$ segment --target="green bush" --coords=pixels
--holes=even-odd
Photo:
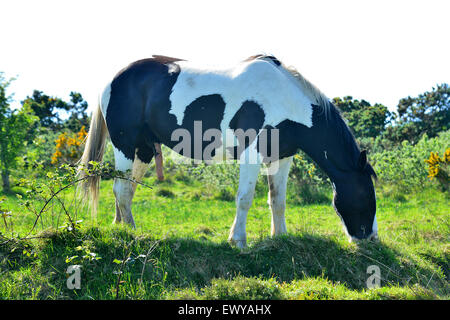
[[[370,161],[373,165],[379,179],[380,183],[393,185],[401,191],[406,192],[423,188],[424,185],[432,183],[427,177],[427,165],[424,160],[428,159],[431,152],[436,152],[443,154],[450,145],[450,130],[440,133],[436,138],[429,138],[425,134],[415,146],[407,141],[403,141],[401,145],[392,149],[370,154]]]
[[[308,156],[301,152],[294,156],[293,161],[289,175],[288,190],[289,199],[296,204],[313,204],[328,203],[331,201],[330,196],[330,190],[328,178],[323,171],[316,167],[316,166]]]

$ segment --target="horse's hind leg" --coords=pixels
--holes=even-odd
[[[116,170],[123,172],[123,178],[115,178],[113,189],[116,200],[116,212],[114,221],[115,223],[124,222],[135,228],[135,225],[131,210],[132,200],[136,189],[137,183],[135,182],[140,182],[149,166],[149,161],[148,163],[141,161],[136,155],[134,161],[121,157],[119,151],[118,153],[115,148]]]
[[[269,192],[268,197],[268,203],[272,213],[271,228],[271,235],[273,236],[283,234],[287,232],[285,217],[286,198],[287,184],[289,171],[292,161],[292,157],[288,157],[271,164],[269,171],[274,171],[275,173],[271,175],[268,175]],[[277,170],[271,170],[273,166],[278,166]]]

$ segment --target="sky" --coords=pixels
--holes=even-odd
[[[140,1],[130,0],[122,1],[78,0],[40,1],[0,0],[0,69],[6,78],[17,77],[8,88],[16,106],[36,89],[68,101],[70,91],[80,92],[91,108],[97,104],[98,94],[115,73],[133,61],[158,54],[211,64],[238,61],[259,53],[270,53],[286,64],[293,66],[330,98],[350,95],[357,99],[364,99],[372,103],[381,103],[394,111],[400,98],[419,95],[441,83],[450,83],[450,0],[406,1],[399,0],[355,1],[344,0],[334,1],[235,0],[219,1]]]

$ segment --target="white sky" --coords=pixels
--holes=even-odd
[[[329,97],[351,95],[355,98],[386,104],[392,111],[400,98],[430,90],[436,84],[450,81],[450,0],[402,1],[398,0],[378,1],[287,1],[279,0],[197,1],[193,0],[177,1],[100,1],[96,0],[58,1],[42,1],[0,0],[0,69],[7,77],[18,76],[9,89],[17,103],[37,89],[47,94],[68,100],[70,91],[80,92],[92,108],[97,102],[98,93],[117,71],[132,61],[158,54],[199,61],[237,61],[261,52],[270,53],[289,65],[293,65]]]

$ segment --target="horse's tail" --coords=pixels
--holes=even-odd
[[[108,132],[105,120],[102,114],[101,107],[99,104],[93,113],[89,129],[83,154],[79,162],[80,166],[78,170],[78,179],[82,179],[79,187],[81,187],[81,196],[85,204],[90,197],[91,203],[91,208],[93,216],[96,216],[98,205],[100,176],[94,175],[90,175],[85,171],[90,167],[88,162],[93,161],[100,163],[102,160],[105,148]]]

